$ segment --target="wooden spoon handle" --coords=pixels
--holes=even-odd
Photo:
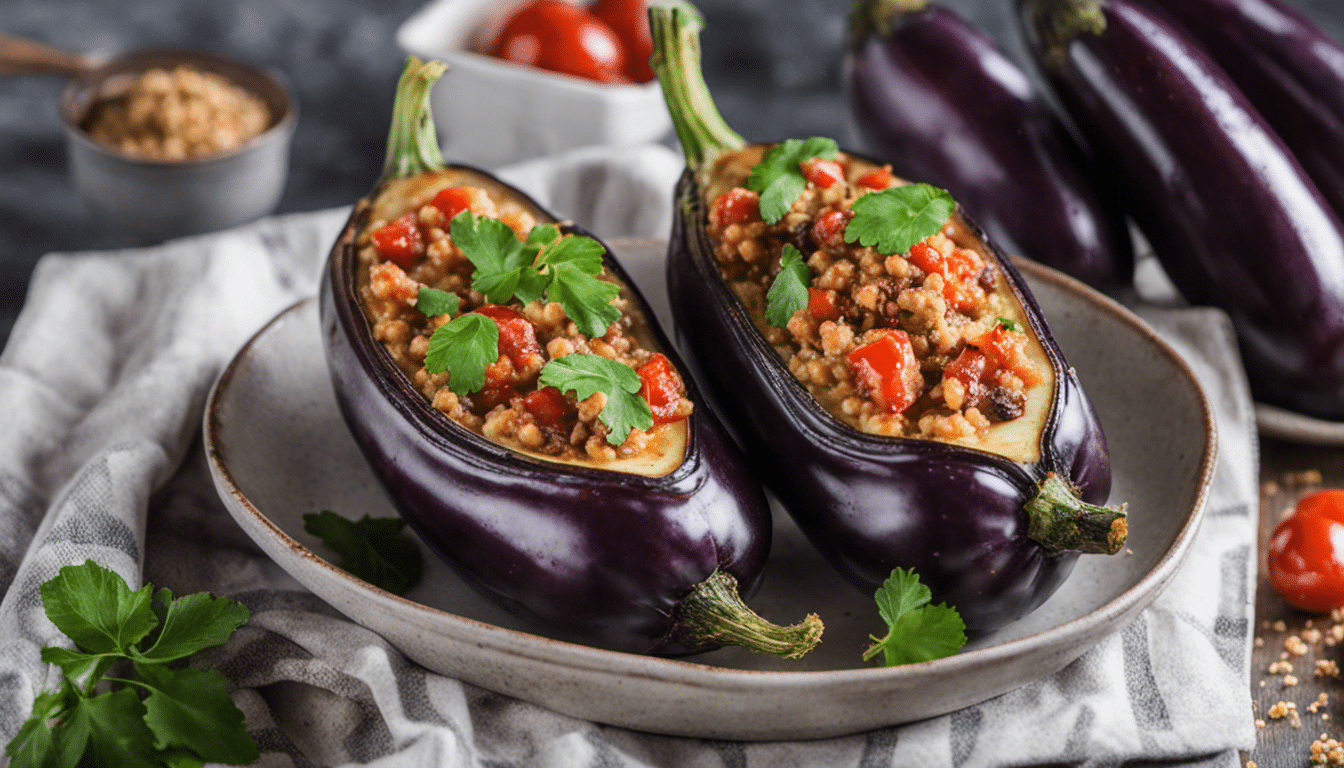
[[[37,42],[21,38],[0,34],[0,74],[48,74],[72,77],[92,69],[91,63],[82,56]]]

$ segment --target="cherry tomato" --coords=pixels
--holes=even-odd
[[[1276,527],[1269,541],[1268,566],[1271,583],[1289,603],[1304,610],[1323,613],[1344,606],[1344,490],[1334,489],[1314,493],[1301,500],[1294,513]]]
[[[399,219],[380,227],[371,234],[371,240],[377,253],[385,259],[405,269],[411,269],[424,251],[424,245],[418,226],[418,219],[414,213],[409,213]]]
[[[589,12],[610,26],[623,43],[626,55],[625,74],[631,81],[641,83],[652,81],[655,75],[649,63],[653,50],[653,46],[648,17],[648,6],[646,0],[599,0],[589,7]]]
[[[535,0],[516,11],[506,22],[491,51],[492,55],[515,62],[605,83],[626,82],[623,72],[626,56],[623,44],[611,27],[585,10],[558,0]]]
[[[711,208],[711,217],[721,225],[742,224],[761,220],[759,208],[759,195],[754,191],[741,187],[737,187],[720,194],[713,202]]]

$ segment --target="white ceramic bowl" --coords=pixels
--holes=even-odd
[[[606,85],[501,60],[483,53],[507,14],[527,0],[434,0],[400,26],[396,42],[407,54],[449,62],[450,70],[436,85],[430,101],[446,158],[489,168],[589,145],[628,145],[659,141],[671,130],[671,121],[657,81],[639,85]]]

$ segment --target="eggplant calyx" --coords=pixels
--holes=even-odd
[[[1127,537],[1126,505],[1110,506],[1091,504],[1080,499],[1075,491],[1055,473],[1049,473],[1039,486],[1037,494],[1023,506],[1029,518],[1028,537],[1052,552],[1073,551],[1096,554],[1116,554],[1123,547]]]
[[[903,16],[923,10],[928,6],[928,0],[855,0],[849,15],[849,39],[851,47],[856,48],[870,36],[886,37],[890,35],[899,19]]]
[[[824,626],[816,614],[810,614],[799,623],[789,626],[776,625],[762,618],[743,602],[738,592],[736,579],[728,573],[718,571],[697,585],[676,605],[671,637],[688,648],[702,648],[708,646],[737,646],[790,659],[800,658],[819,643]]]
[[[383,171],[379,183],[442,169],[444,162],[429,103],[430,92],[434,83],[447,69],[447,64],[440,61],[423,62],[415,56],[408,57],[407,64],[397,84]]]
[[[1025,12],[1029,27],[1036,33],[1044,59],[1052,66],[1059,66],[1065,61],[1070,43],[1079,36],[1085,33],[1100,35],[1105,31],[1107,24],[1104,13],[1102,0],[1027,0]]]
[[[728,125],[718,110],[703,77],[698,35],[702,22],[684,7],[665,8],[654,6],[649,9],[650,25],[654,48],[650,63],[658,78],[675,128],[689,166],[699,168],[711,158],[725,151],[739,149],[745,145],[746,141]]]

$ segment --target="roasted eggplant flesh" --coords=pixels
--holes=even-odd
[[[762,220],[747,181],[769,147],[757,145],[719,155],[702,181],[709,207],[707,233],[724,280],[749,311],[756,326],[793,373],[829,413],[849,425],[869,434],[936,439],[980,448],[1028,463],[1039,458],[1039,433],[1050,405],[1055,379],[1043,347],[1031,333],[1024,308],[1004,278],[996,256],[959,216],[950,217],[938,232],[919,241],[903,254],[881,254],[878,249],[845,240],[844,233],[857,197],[904,184],[886,169],[843,152],[816,172],[786,214],[772,225]],[[779,327],[767,320],[767,293],[778,276],[785,245],[804,256],[811,273],[807,304]]]

